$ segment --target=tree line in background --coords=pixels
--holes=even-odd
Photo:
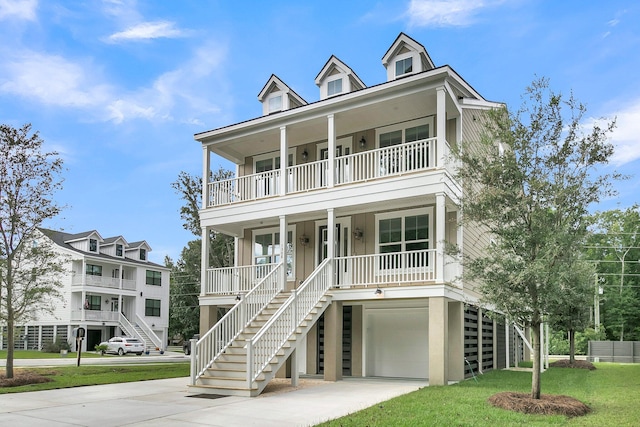
[[[196,238],[188,242],[182,251],[179,259],[174,262],[169,257],[165,258],[165,265],[171,269],[170,307],[169,314],[169,336],[189,339],[195,334],[199,332],[199,315],[200,311],[198,298],[201,288],[201,259],[202,237],[199,214],[202,194],[202,181],[200,177],[191,175],[186,172],[182,171],[171,185],[175,192],[180,196],[184,203],[180,210],[180,214],[184,228],[194,234]],[[212,232],[209,237],[210,268],[216,268],[232,266],[234,258],[234,239],[223,234]],[[212,175],[211,180],[218,181],[231,178],[234,174],[230,171],[220,168],[216,173]]]

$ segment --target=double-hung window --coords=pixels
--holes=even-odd
[[[342,93],[342,78],[337,79],[333,80],[327,82],[327,95],[330,96],[336,95]]]
[[[123,256],[123,245],[121,244],[116,244],[115,248],[115,252],[116,256],[121,257]]]
[[[145,299],[145,316],[160,317],[161,315],[161,300],[153,299]]]
[[[405,75],[413,72],[413,57],[407,57],[402,59],[397,60],[395,64],[395,72],[396,78],[401,77]]]
[[[376,215],[377,237],[377,252],[381,255],[379,266],[380,270],[429,267],[430,250],[432,246],[431,232],[432,226],[432,208],[425,208],[406,211],[386,213]]]
[[[86,263],[85,272],[87,275],[98,276],[102,276],[102,266],[99,265],[87,264]]]
[[[268,112],[271,113],[282,111],[282,95],[275,95],[269,97],[267,103],[268,101]]]
[[[294,250],[293,246],[294,238],[294,231],[290,229],[287,233],[287,242],[283,253],[282,246],[280,243],[280,234],[278,229],[269,229],[267,230],[256,230],[253,234],[253,245],[254,249],[253,260],[253,265],[259,267],[262,265],[275,264],[279,263],[283,256],[285,257],[285,266],[287,273],[287,279],[294,279]],[[258,268],[258,276],[261,277],[267,274],[267,270],[263,271]]]
[[[161,286],[161,272],[157,271],[150,270],[146,270],[146,284],[149,285]]]

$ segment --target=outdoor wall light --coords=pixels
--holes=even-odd
[[[381,297],[383,296],[383,291],[379,288],[378,287],[374,293],[375,296],[380,298]]]
[[[241,301],[241,296],[242,295],[238,294],[235,299],[237,302]]]
[[[308,246],[309,242],[309,237],[305,236],[307,235],[302,235],[299,239],[299,241],[300,245],[304,247]]]
[[[366,146],[366,140],[363,135],[363,137],[360,139],[359,144],[361,148],[365,148]]]
[[[356,228],[353,233],[353,236],[355,240],[362,240],[363,236],[363,232],[361,229],[357,228]]]
[[[306,161],[308,157],[308,153],[306,149],[305,148],[301,155],[302,159],[305,161]]]

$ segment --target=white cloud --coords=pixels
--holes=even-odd
[[[421,27],[430,26],[434,27],[455,26],[466,26],[472,23],[475,15],[482,9],[502,3],[502,0],[411,0],[407,11],[410,26],[417,27]]]
[[[612,135],[612,141],[615,147],[615,150],[612,162],[617,165],[621,165],[635,161],[640,159],[640,98],[612,115],[616,117],[616,127]]]
[[[123,31],[112,34],[108,37],[108,41],[115,42],[134,40],[146,40],[160,38],[174,38],[184,36],[185,32],[177,28],[173,22],[165,21],[157,21],[155,22],[145,22],[137,24]]]
[[[0,0],[0,20],[11,19],[17,19],[35,21],[36,19],[36,12],[38,1],[36,0]]]
[[[108,96],[110,90],[107,86],[95,80],[95,70],[91,70],[86,66],[71,62],[60,56],[30,51],[17,53],[14,57],[6,57],[0,64],[0,91],[30,99],[34,99],[44,104],[71,107],[84,107],[101,105]]]

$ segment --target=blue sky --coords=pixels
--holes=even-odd
[[[166,254],[176,259],[185,243],[194,237],[182,228],[178,210],[182,202],[169,186],[181,170],[201,174],[201,149],[192,134],[260,116],[262,109],[256,97],[272,73],[276,74],[308,102],[320,99],[314,79],[332,53],[342,60],[370,87],[387,79],[380,59],[401,31],[423,44],[437,66],[449,64],[487,99],[518,107],[524,88],[537,76],[549,77],[553,88],[568,95],[569,91],[587,105],[589,118],[617,117],[617,128],[612,138],[617,150],[613,163],[604,170],[635,174],[640,163],[640,3],[635,1],[531,0],[296,1],[118,0],[0,0],[0,122],[18,127],[29,121],[46,142],[46,148],[59,151],[66,165],[64,189],[56,198],[68,208],[46,226],[74,233],[96,228],[104,237],[123,235],[128,241],[146,240],[153,249],[150,259],[161,263]],[[597,209],[625,208],[638,202],[638,176],[616,185],[621,196],[603,203]]]

